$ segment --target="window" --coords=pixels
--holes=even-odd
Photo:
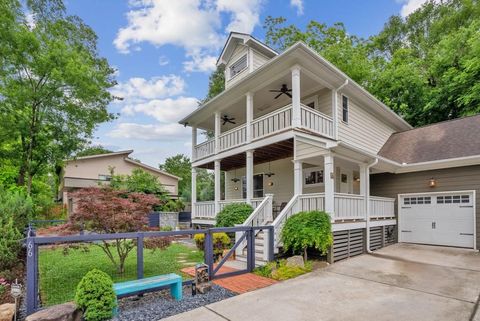
[[[109,175],[99,174],[98,176],[99,180],[104,181],[111,181],[112,177],[113,176]]]
[[[348,101],[348,97],[344,96],[342,96],[342,118],[343,122],[348,123],[349,112]]]
[[[437,204],[451,204],[468,203],[470,202],[470,198],[469,195],[448,195],[444,196],[437,196]]]
[[[247,55],[244,55],[235,62],[230,66],[230,78],[232,78],[244,70],[247,66]]]
[[[312,167],[304,170],[304,186],[309,187],[311,187],[321,185],[324,183],[324,173],[323,169],[316,168]]]
[[[263,174],[258,174],[253,176],[253,197],[258,198],[264,197],[263,178]],[[242,178],[242,198],[246,200],[247,194],[246,178],[244,175]]]
[[[419,196],[421,197],[408,197],[404,198],[404,202],[403,200],[404,205],[416,205],[431,204],[431,197],[423,197]]]

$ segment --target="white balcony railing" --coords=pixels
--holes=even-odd
[[[253,120],[251,126],[252,140],[259,140],[292,128],[292,105],[290,104]],[[305,105],[301,105],[300,114],[301,112],[301,127],[309,131],[328,137],[333,137],[333,122],[332,118],[317,111]],[[219,137],[219,150],[220,152],[243,145],[247,143],[247,129],[246,124],[244,124],[223,133]],[[193,159],[197,160],[211,156],[215,154],[215,139],[211,139],[195,146],[194,151]]]
[[[251,125],[252,127],[252,139],[258,139],[275,133],[286,129],[292,126],[292,105],[288,105],[284,107],[273,112],[260,117],[254,120]]]
[[[375,196],[370,196],[370,218],[395,218],[395,199]]]
[[[216,218],[215,207],[215,201],[204,201],[202,202],[198,202],[194,203],[194,215],[191,219],[208,219],[213,220]],[[219,201],[220,212],[226,205],[234,203],[247,203],[247,199],[232,199],[230,200],[223,200]],[[263,198],[254,198],[251,202],[252,208],[256,209],[259,204],[263,201]]]
[[[246,143],[246,125],[242,125],[226,132],[221,134],[219,137],[220,150],[227,150],[231,148],[239,146],[245,143]]]
[[[301,123],[302,127],[310,131],[321,134],[321,135],[329,137],[333,137],[333,122],[332,118],[309,107],[302,104],[301,107]]]
[[[334,220],[346,220],[365,219],[364,196],[362,195],[351,194],[335,193],[334,198],[334,207],[335,211]]]

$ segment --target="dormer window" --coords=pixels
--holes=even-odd
[[[230,66],[230,78],[232,78],[243,71],[247,66],[247,56],[246,54],[240,58]]]

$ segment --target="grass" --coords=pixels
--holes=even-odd
[[[79,249],[69,250],[67,255],[64,254],[63,248],[45,248],[40,250],[39,257],[39,283],[42,305],[47,306],[72,301],[74,298],[76,286],[83,276],[93,268],[97,268],[105,272],[111,276],[114,282],[118,282],[136,279],[137,275],[136,258],[136,249],[131,251],[126,261],[124,274],[119,274],[114,266],[100,247],[93,245],[88,245],[88,253]],[[176,273],[182,275],[184,279],[188,277],[179,271],[183,268],[198,262],[203,262],[203,252],[181,244],[174,243],[164,250],[144,250],[144,276],[147,277],[170,273]]]

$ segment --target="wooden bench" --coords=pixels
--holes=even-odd
[[[117,297],[125,297],[139,294],[165,286],[170,285],[170,292],[173,298],[178,301],[182,299],[182,277],[173,273],[163,275],[140,279],[124,282],[114,284],[114,291]],[[119,312],[114,310],[115,315]]]

